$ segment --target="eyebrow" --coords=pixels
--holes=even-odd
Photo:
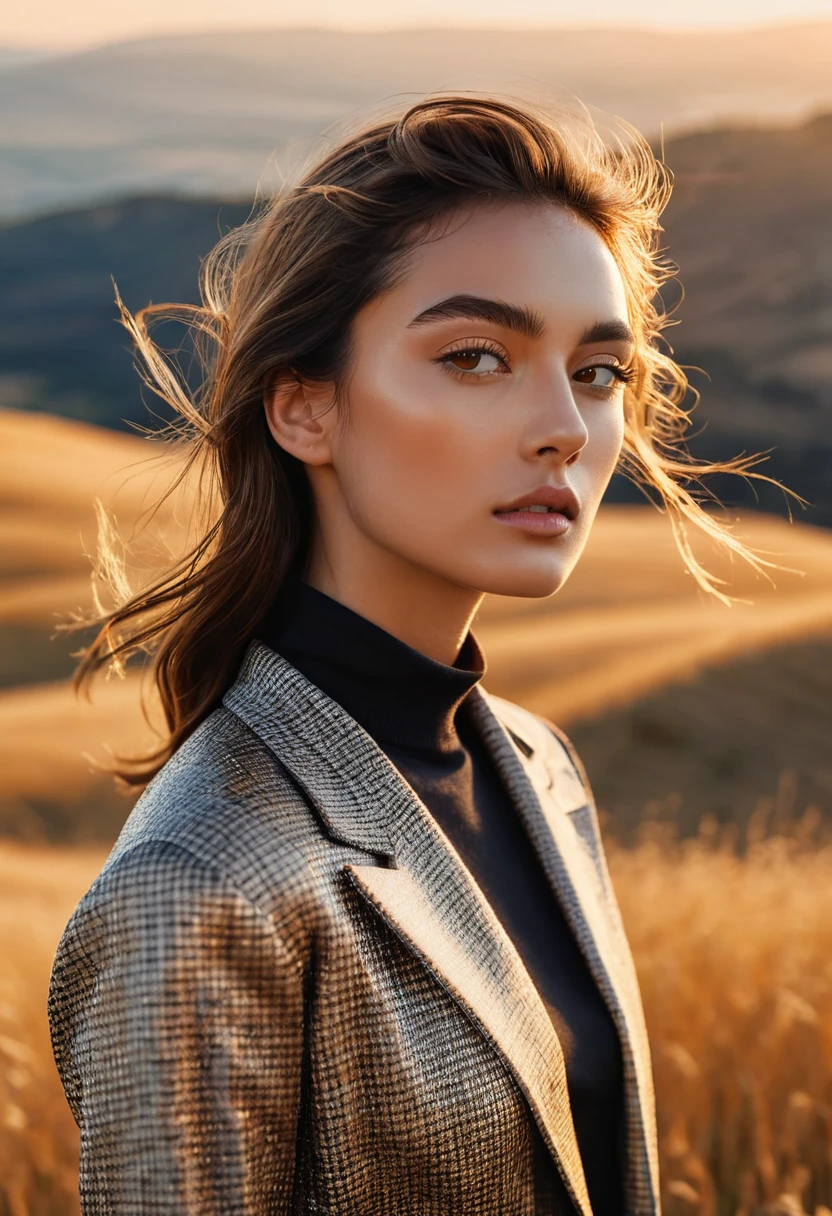
[[[409,323],[408,328],[441,320],[457,319],[478,320],[504,327],[531,338],[540,338],[547,328],[539,313],[524,306],[514,305],[503,301],[463,294],[451,297],[428,308],[419,314]],[[626,321],[617,319],[597,322],[588,327],[579,338],[578,346],[604,341],[625,341],[635,346],[635,336]]]

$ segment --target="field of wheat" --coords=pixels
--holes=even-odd
[[[829,1216],[832,1195],[832,843],[821,837],[817,809],[808,806],[786,831],[767,831],[777,812],[774,798],[761,801],[742,856],[730,831],[704,816],[698,837],[678,841],[671,820],[647,820],[638,847],[623,850],[608,836],[608,856],[641,981],[656,1078],[664,1212],[669,1216]],[[55,946],[73,906],[102,864],[107,850],[46,848],[10,842],[0,844],[0,952],[5,962],[0,989],[0,1212],[5,1216],[68,1216],[77,1212],[77,1130],[65,1102],[51,1056],[45,1007],[47,983]],[[787,794],[788,772],[777,795]]]

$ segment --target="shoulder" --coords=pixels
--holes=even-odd
[[[297,897],[273,901],[271,911],[246,894],[222,870],[168,839],[150,837],[114,854],[75,907],[57,943],[48,983],[46,1007],[53,1055],[71,1109],[78,1125],[94,1125],[96,1102],[111,1109],[104,1094],[109,1084],[124,1092],[132,1084],[141,1084],[149,1053],[161,1059],[168,1043],[204,1035],[222,1041],[224,1018],[263,1013],[262,1027],[273,1007],[299,1010],[314,948],[313,931]]]
[[[220,950],[230,942],[239,957],[244,949],[290,960],[295,971],[309,954],[325,891],[315,859],[325,855],[329,844],[312,808],[273,755],[236,716],[222,707],[210,715],[168,761],[138,799],[103,866],[74,909],[60,939],[53,964],[49,998],[53,1024],[57,1025],[58,1007],[75,1008],[75,995],[87,991],[104,968],[138,966],[148,974],[176,955],[174,968],[193,955],[198,942]]]
[[[309,859],[324,842],[323,827],[306,798],[276,757],[235,714],[222,707],[214,711],[182,745],[145,789],[130,813],[98,877],[96,889],[103,893],[117,876],[140,870],[169,871],[172,877],[187,870],[191,889],[198,877],[202,885],[234,889],[268,915],[276,898],[308,889],[312,876]]]

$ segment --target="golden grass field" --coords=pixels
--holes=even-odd
[[[787,829],[772,802],[788,796],[788,779],[751,823],[747,853],[735,853],[736,834],[705,817],[698,837],[678,842],[668,825],[647,818],[636,848],[624,849],[607,833],[611,868],[640,976],[653,1053],[658,1100],[665,1216],[832,1216],[832,847],[812,806]],[[71,911],[105,860],[106,845],[58,847],[38,842],[37,806],[60,806],[68,819],[100,795],[106,781],[89,759],[105,760],[108,748],[139,750],[152,738],[139,712],[137,677],[102,684],[91,707],[75,701],[67,677],[43,678],[54,658],[48,637],[58,614],[90,602],[89,559],[97,538],[91,500],[98,494],[126,534],[170,473],[147,461],[149,443],[50,418],[0,411],[0,654],[41,665],[36,682],[9,683],[0,693],[0,803],[7,825],[31,825],[31,841],[0,841],[0,1216],[54,1216],[77,1212],[77,1134],[51,1059],[44,1001],[54,949]],[[757,549],[804,574],[773,572],[774,586],[742,562],[719,558],[705,541],[694,545],[700,561],[729,581],[723,589],[755,602],[727,607],[706,599],[685,571],[666,518],[648,507],[602,507],[578,570],[552,601],[488,600],[475,627],[488,655],[487,687],[548,715],[563,726],[631,702],[708,665],[724,664],[774,645],[832,638],[832,533],[747,512],[737,518],[737,533]],[[187,493],[136,538],[136,566],[144,568],[180,542],[188,512]],[[114,838],[128,807],[102,810]],[[773,837],[764,828],[772,820],[782,827]]]

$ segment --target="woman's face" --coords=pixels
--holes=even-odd
[[[353,321],[351,362],[338,423],[331,435],[331,461],[344,509],[365,542],[445,580],[476,591],[527,597],[549,596],[563,584],[579,557],[622,447],[624,385],[613,369],[626,367],[633,354],[624,288],[616,263],[601,237],[589,225],[555,204],[479,205],[455,216],[444,235],[417,247],[407,258],[407,273],[400,283],[368,304]],[[518,500],[546,507],[546,489],[570,487],[579,502],[579,515],[566,524],[550,511],[507,511]]]

